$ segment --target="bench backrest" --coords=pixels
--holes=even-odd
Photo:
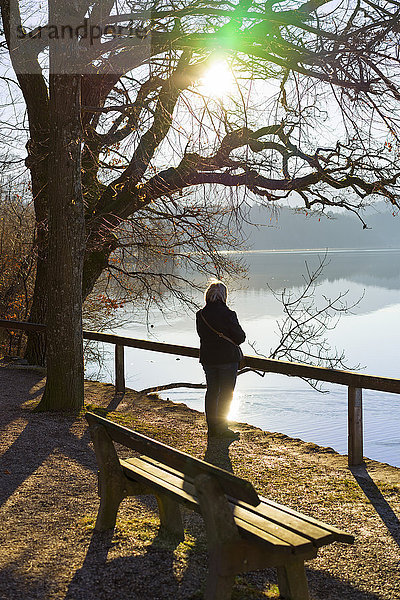
[[[235,498],[256,506],[261,502],[251,483],[207,462],[195,458],[186,453],[159,442],[128,428],[117,424],[107,419],[90,412],[85,415],[90,426],[103,426],[113,441],[162,463],[181,472],[194,479],[197,475],[204,474],[211,475],[217,479],[224,493]]]

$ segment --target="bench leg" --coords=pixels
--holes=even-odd
[[[118,491],[107,485],[107,491],[101,491],[100,504],[95,526],[95,530],[99,531],[103,531],[115,528],[117,513],[121,502],[124,497],[119,495]]]
[[[98,474],[100,505],[94,530],[101,531],[115,528],[117,514],[120,503],[126,497],[125,482],[125,477],[123,473],[112,441],[104,427],[100,426],[91,427],[90,431],[96,455],[99,470]]]
[[[156,495],[159,511],[160,522],[162,530],[180,540],[184,540],[184,530],[180,508],[178,503],[169,498],[168,496],[159,494],[160,495]]]
[[[233,558],[235,550],[240,538],[233,516],[232,511],[226,498],[217,481],[208,475],[203,474],[196,477],[194,481],[201,512],[205,522],[209,555],[209,567],[204,600],[230,600],[236,571]]]
[[[289,562],[285,566],[277,568],[278,580],[278,584],[280,593],[280,597],[286,600],[309,600],[308,584],[307,582],[303,560],[298,560]]]
[[[231,598],[235,575],[221,575],[218,571],[218,561],[212,559],[214,558],[211,554],[209,561],[209,566],[205,592],[204,596],[204,600],[230,600]]]

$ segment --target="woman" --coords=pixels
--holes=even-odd
[[[196,326],[200,341],[200,361],[206,374],[207,389],[205,399],[205,410],[209,436],[236,437],[235,433],[228,428],[227,419],[236,381],[238,368],[242,353],[239,345],[244,341],[246,336],[239,323],[235,312],[230,310],[226,305],[227,297],[227,287],[221,282],[214,282],[207,288],[205,295],[206,306],[196,314]]]

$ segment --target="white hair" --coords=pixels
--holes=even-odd
[[[227,289],[225,285],[221,281],[217,281],[210,284],[205,293],[205,299],[206,303],[210,302],[214,302],[220,300],[226,304],[227,298]]]

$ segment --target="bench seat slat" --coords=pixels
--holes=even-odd
[[[286,523],[282,525],[266,519],[263,517],[236,505],[233,511],[234,516],[248,523],[258,531],[262,531],[271,534],[294,547],[302,550],[311,549],[313,545],[312,541],[286,528]]]
[[[187,505],[193,510],[198,511],[198,502],[194,496],[172,481],[167,481],[162,477],[160,472],[158,475],[149,471],[146,467],[139,464],[133,464],[123,460],[121,460],[121,465],[125,473],[130,479],[140,481],[144,483],[148,483],[157,491],[161,493],[168,493],[179,497],[180,501]]]
[[[307,539],[311,540],[314,546],[319,547],[332,542],[336,540],[335,534],[323,527],[323,523],[313,524],[306,521],[301,514],[295,515],[291,515],[286,513],[280,508],[270,506],[264,502],[262,497],[262,501],[259,506],[259,509],[253,513],[261,518],[265,518],[274,523],[281,524],[284,520],[285,528],[298,534]],[[253,512],[250,505],[240,502],[236,502],[237,508],[245,508],[249,513]]]
[[[241,534],[244,537],[260,543],[260,540],[268,545],[285,553],[296,553],[299,549],[303,551],[303,548],[294,548],[291,544],[280,539],[269,533],[265,529],[261,529],[246,520],[243,520],[235,516],[235,522]]]
[[[163,464],[153,460],[149,461],[146,456],[141,456],[125,460],[124,463],[127,463],[132,466],[141,468],[143,471],[151,473],[155,476],[162,478],[162,480],[168,482],[174,486],[189,492],[189,494],[194,496],[194,489],[193,480],[184,476],[184,474],[174,469],[166,468]]]
[[[286,518],[293,516],[301,519],[306,524],[315,526],[333,536],[333,542],[335,541],[353,544],[354,542],[354,536],[343,531],[333,526],[320,521],[310,516],[298,512],[286,506],[280,504],[276,502],[260,496],[261,503],[257,508],[257,512],[268,514],[267,510],[270,508],[278,508],[282,513],[282,517]],[[242,501],[238,501],[238,505],[242,505]],[[328,540],[326,543],[332,540]]]

